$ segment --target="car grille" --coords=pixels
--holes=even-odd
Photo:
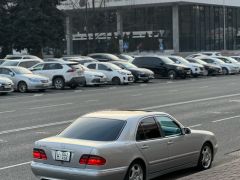
[[[98,75],[94,75],[96,76],[94,77],[103,78],[103,76]]]

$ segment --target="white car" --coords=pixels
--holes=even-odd
[[[22,93],[24,93],[30,90],[35,90],[44,91],[48,88],[49,88],[51,83],[49,79],[49,78],[42,76],[33,74],[32,72],[27,69],[22,67],[6,66],[0,66],[0,76],[2,76],[8,78],[12,80],[14,84],[14,89]]]
[[[85,81],[84,85],[86,86],[95,85],[101,85],[106,84],[108,83],[106,75],[100,72],[98,72],[94,70],[88,69],[88,68],[84,66],[79,64],[79,66],[83,69],[84,73],[83,74],[85,78]]]
[[[55,61],[57,62],[46,62],[40,63],[36,65],[29,69],[35,74],[37,74],[42,75],[47,77],[52,81],[52,85],[53,85],[55,89],[64,89],[66,85],[73,89],[77,88],[80,85],[78,84],[83,84],[85,81],[82,70],[77,66],[79,64],[72,62],[59,62]]]
[[[30,55],[8,55],[3,59],[14,60],[29,59],[35,59],[42,60],[36,56]]]
[[[2,62],[1,66],[14,66],[23,67],[28,69],[39,63],[43,62],[43,60],[39,59],[23,59],[19,60],[6,60],[3,64]]]
[[[12,80],[8,78],[0,76],[0,94],[6,94],[13,91],[14,89],[14,84]]]
[[[97,62],[93,63],[88,63],[84,65],[90,69],[95,69],[95,70],[104,74],[105,74],[109,82],[110,82],[115,85],[124,84],[132,83],[134,80],[134,78],[131,72],[127,70],[124,70],[119,67],[118,66],[111,63],[105,62]]]
[[[185,59],[179,56],[169,56],[167,57],[173,61],[178,64],[182,64],[185,65],[191,69],[192,76],[196,77],[202,75],[204,75],[204,66],[200,64],[195,63],[191,63]]]
[[[219,56],[214,58],[217,58],[225,62],[226,63],[232,64],[238,67],[239,69],[239,73],[240,71],[240,62],[239,62],[233,58],[225,56]]]
[[[230,57],[236,60],[236,61],[240,62],[240,56],[232,56]]]
[[[222,68],[222,74],[225,75],[231,74],[235,74],[239,72],[239,70],[238,66],[232,64],[226,63],[223,61],[217,58],[212,57],[208,57],[204,56],[205,57],[196,57],[199,59],[207,63],[218,65]]]

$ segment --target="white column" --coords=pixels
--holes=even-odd
[[[179,44],[179,9],[178,5],[173,5],[172,10],[172,21],[173,25],[172,23],[173,33],[173,46],[174,52],[179,52],[180,49]]]
[[[121,39],[119,41],[119,50],[122,54],[123,50],[123,46],[122,48],[123,44],[122,38],[123,36],[123,25],[122,12],[119,10],[118,9],[116,13],[117,19],[117,34],[121,36]]]
[[[72,28],[71,19],[68,15],[66,18],[66,35],[67,51],[67,55],[72,55],[73,53],[72,48],[73,50],[72,46],[73,48],[72,33]]]

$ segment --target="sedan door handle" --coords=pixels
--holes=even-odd
[[[167,141],[169,142],[166,144],[171,145],[173,144],[173,141]]]
[[[148,149],[150,147],[146,145],[144,145],[140,148],[143,149]]]

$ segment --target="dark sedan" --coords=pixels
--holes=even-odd
[[[134,82],[141,81],[145,82],[149,82],[149,80],[154,79],[154,74],[151,70],[143,68],[139,68],[136,66],[128,62],[122,61],[112,61],[110,62],[118,66],[123,69],[125,69],[129,71],[133,74],[134,78]]]

